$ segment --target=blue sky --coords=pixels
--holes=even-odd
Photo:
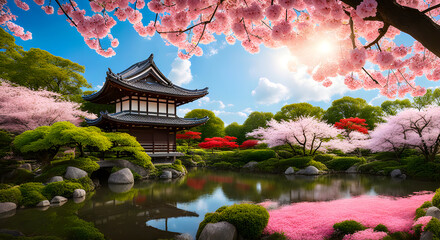
[[[119,22],[112,30],[112,35],[119,39],[120,44],[115,50],[117,55],[108,59],[96,54],[94,50],[89,49],[78,32],[66,22],[64,15],[47,15],[33,2],[27,1],[31,9],[26,11],[16,8],[14,4],[9,4],[12,12],[18,16],[16,23],[33,33],[33,40],[26,41],[16,38],[16,43],[23,46],[27,50],[31,48],[41,48],[55,55],[66,58],[85,66],[86,70],[83,76],[93,85],[94,90],[98,90],[105,80],[107,68],[111,68],[115,72],[120,72],[134,63],[148,58],[150,53],[154,53],[156,64],[166,76],[183,87],[191,89],[209,87],[209,94],[205,98],[180,107],[178,114],[182,116],[191,109],[200,108],[212,110],[225,122],[225,126],[233,122],[242,123],[251,111],[278,112],[283,105],[300,102],[307,102],[325,109],[329,107],[332,100],[345,96],[360,97],[375,105],[380,105],[386,98],[378,96],[378,90],[367,91],[363,90],[351,91],[344,85],[342,79],[335,79],[331,87],[326,88],[315,82],[300,69],[295,72],[288,71],[287,62],[289,55],[287,49],[269,49],[262,47],[260,53],[253,55],[245,51],[238,42],[232,46],[225,43],[224,36],[218,36],[216,42],[206,46],[202,46],[205,54],[201,57],[193,57],[187,62],[177,59],[177,48],[167,45],[157,34],[151,38],[146,38],[139,36],[128,22]],[[154,19],[154,15],[146,8],[142,10],[144,25]],[[407,36],[399,36],[396,42],[408,45],[414,40]],[[420,79],[416,82],[426,87],[436,87],[436,82],[430,82],[425,79]],[[110,41],[104,40],[103,45],[108,46]]]

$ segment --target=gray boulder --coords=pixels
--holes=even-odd
[[[407,175],[406,174],[402,174],[398,177],[401,179],[405,180],[407,177]]]
[[[44,200],[40,202],[35,206],[38,207],[45,207],[50,206],[50,202],[48,200]]]
[[[319,170],[315,167],[313,166],[309,166],[304,169],[299,170],[297,173],[297,174],[304,175],[317,175],[319,174]]]
[[[70,179],[79,179],[87,176],[88,174],[84,170],[74,167],[69,166],[66,171],[65,178]]]
[[[109,189],[111,192],[120,193],[129,192],[127,191],[131,190],[134,185],[134,183],[131,183],[127,184],[108,184]]]
[[[285,171],[285,175],[295,174],[294,173],[294,169],[291,167],[287,168]]]
[[[235,226],[227,222],[223,221],[222,222],[214,223],[208,223],[202,231],[198,239],[199,240],[235,240],[238,238],[238,234],[236,229]]]
[[[241,168],[250,169],[254,169],[258,163],[259,162],[251,161],[247,163]]]
[[[6,213],[14,210],[18,207],[17,206],[15,203],[11,202],[3,202],[1,203],[0,204],[0,214]]]
[[[176,240],[193,240],[193,237],[188,233],[183,233],[178,235],[173,239]]]
[[[111,174],[108,180],[108,183],[119,184],[125,184],[134,183],[134,178],[132,173],[130,169],[129,168],[125,168]]]
[[[433,238],[433,233],[430,231],[426,231],[422,232],[420,239],[421,240],[432,240]]]
[[[74,204],[75,203],[79,203],[83,202],[86,198],[85,195],[84,197],[74,198],[73,199]]]
[[[390,175],[392,178],[396,178],[401,176],[402,174],[401,170],[399,169],[393,169],[395,170],[391,171]]]
[[[172,178],[179,178],[185,175],[185,173],[178,171],[174,169],[165,169],[166,171],[170,171],[172,174]]]
[[[426,212],[426,216],[430,216],[434,217],[438,219],[440,219],[440,209],[436,207],[429,207]]]
[[[86,196],[86,191],[83,189],[75,189],[73,193],[73,198],[81,198]]]
[[[357,166],[352,166],[346,170],[346,173],[357,173],[358,171],[357,170]]]
[[[51,178],[47,183],[58,182],[62,182],[64,180],[62,176],[55,176]]]
[[[68,201],[68,199],[62,196],[56,196],[49,202],[52,204],[60,204]]]
[[[172,172],[167,170],[164,170],[161,175],[160,178],[161,179],[172,179]]]
[[[27,163],[23,164],[22,163],[19,167],[19,168],[24,169],[30,171],[32,171],[32,167],[31,164]]]

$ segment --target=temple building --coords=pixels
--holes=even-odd
[[[199,90],[190,90],[174,85],[170,80],[165,77],[157,67],[153,60],[153,53],[149,58],[133,65],[127,69],[119,73],[113,73],[110,68],[107,73],[106,80],[102,88],[94,94],[83,96],[83,99],[94,103],[103,104],[115,104],[115,113],[101,113],[100,117],[96,119],[86,119],[87,125],[99,127],[105,131],[126,132],[137,138],[138,142],[143,146],[146,151],[154,160],[174,158],[182,154],[176,151],[176,132],[203,124],[208,121],[208,117],[199,119],[195,118],[190,119],[186,118],[181,118],[176,115],[177,107],[203,97],[209,93],[207,88]]]

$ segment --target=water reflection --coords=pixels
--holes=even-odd
[[[198,170],[190,172],[186,177],[173,182],[157,181],[147,181],[135,184],[132,188],[116,189],[111,186],[97,190],[93,197],[87,198],[76,212],[80,218],[92,222],[110,239],[169,239],[181,233],[190,233],[194,238],[199,224],[203,219],[205,214],[213,211],[222,206],[244,201],[259,202],[270,200],[285,204],[306,201],[325,201],[362,195],[406,196],[414,192],[425,190],[432,191],[439,187],[439,183],[409,180],[401,181],[394,181],[390,178],[361,175],[335,175],[306,177],[300,176],[266,175]],[[18,214],[10,218],[18,222],[17,218],[23,214]],[[19,209],[18,213],[28,211]]]

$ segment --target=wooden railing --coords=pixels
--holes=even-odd
[[[141,145],[145,150],[148,153],[163,153],[176,152],[176,145],[170,144],[157,144],[145,143],[141,143]]]

